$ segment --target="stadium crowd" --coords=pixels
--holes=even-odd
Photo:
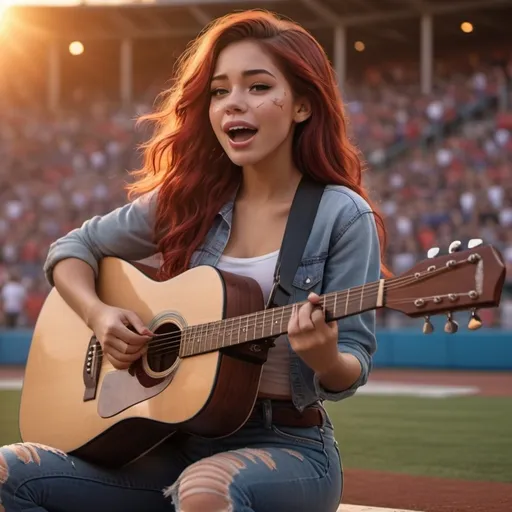
[[[493,68],[483,68],[469,75],[441,75],[432,95],[420,95],[416,80],[398,68],[390,70],[367,70],[363,85],[347,84],[345,95],[352,133],[371,169],[369,186],[378,199],[389,230],[388,260],[394,272],[401,273],[424,257],[429,247],[436,245],[446,246],[455,238],[465,241],[478,237],[499,247],[503,252],[512,273],[512,120],[505,113],[485,112],[476,120],[469,121],[427,147],[417,143],[435,128],[454,120],[463,107],[496,94],[501,90],[500,74]],[[108,102],[77,95],[74,106],[52,114],[37,106],[15,106],[0,103],[0,282],[5,326],[33,326],[49,288],[42,274],[42,265],[50,243],[91,216],[104,213],[126,201],[124,184],[128,177],[126,170],[137,167],[140,156],[135,147],[147,135],[135,127],[134,118],[148,107],[140,104],[132,111],[114,108]],[[387,150],[397,144],[405,144],[408,148],[402,155],[386,163]],[[507,323],[505,313],[489,312],[488,321],[495,325]]]

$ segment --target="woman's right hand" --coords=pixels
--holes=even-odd
[[[121,370],[129,368],[133,362],[140,358],[147,350],[147,344],[154,334],[147,328],[137,314],[131,311],[102,304],[94,309],[89,318],[88,324],[103,348],[103,352],[111,363],[116,369]]]

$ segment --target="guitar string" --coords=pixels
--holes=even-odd
[[[263,312],[258,312],[243,316],[214,321],[209,323],[190,326],[186,329],[195,329],[202,332],[209,330],[207,326],[214,326],[225,321],[225,335],[233,334],[239,331],[241,327],[252,329],[257,329],[267,325],[270,318],[265,318],[265,322],[249,323],[260,314],[263,318]],[[180,344],[183,337],[183,332],[169,334],[163,333],[163,336],[156,340],[154,338],[147,344],[154,347],[165,347],[171,345],[175,346]],[[291,310],[294,305],[284,306],[281,315],[283,317],[291,314]],[[349,298],[348,305],[361,301],[361,297]],[[326,307],[331,302],[336,302],[336,297],[328,297],[325,301]],[[378,295],[373,292],[365,295],[362,300]],[[178,343],[160,343],[169,341],[173,340]],[[297,303],[299,306],[307,303],[307,301]],[[213,330],[218,329],[215,327],[209,327]],[[343,300],[338,299],[341,305]],[[271,312],[273,309],[265,310]],[[347,304],[346,301],[342,303]]]
[[[201,324],[190,327],[201,331],[200,338],[208,332],[208,326],[212,326],[212,332],[221,331],[214,326],[226,321],[224,332],[224,338],[228,335],[239,333],[241,328],[249,329],[255,331],[262,328],[268,324],[268,318],[263,319],[261,313],[260,312],[240,317],[235,317],[230,323],[228,319],[215,321],[207,324]],[[166,336],[155,341],[151,340],[147,345],[161,349],[151,351],[152,355],[164,351],[173,350],[183,342],[183,333],[179,332]],[[397,279],[394,283],[388,283],[387,289],[394,289],[402,287],[412,281],[418,281],[418,278],[411,276]],[[388,300],[386,303],[391,305],[416,300],[413,298],[403,298],[399,300]],[[325,299],[325,307],[333,306],[331,303],[341,299],[332,296]],[[283,307],[282,317],[291,313],[292,305]],[[361,297],[354,297],[349,299],[348,304],[353,304],[357,302],[361,302]],[[377,296],[379,294],[372,291],[363,297],[363,300]],[[254,319],[255,315],[260,315],[262,322],[249,323],[250,319]],[[224,346],[231,346],[240,343],[240,340],[236,343]],[[306,301],[296,304],[301,305],[307,303]],[[101,354],[101,348],[96,351]],[[201,345],[201,339],[197,344]],[[434,298],[432,297],[426,297],[425,299]],[[428,275],[434,274],[430,271]],[[273,336],[270,333],[266,336]],[[371,284],[375,286],[376,282]],[[206,329],[206,333],[202,332]],[[444,268],[439,270],[445,270]],[[266,311],[272,311],[271,309]]]
[[[420,277],[430,276],[434,274],[447,269],[448,268],[440,268],[433,271],[423,273],[419,276],[408,276],[393,278],[386,283],[386,290],[391,290],[396,288],[395,284],[408,284],[413,281],[418,281]],[[343,300],[343,296],[346,294],[348,296],[355,294],[366,287],[375,286],[379,285],[379,282],[374,282],[338,292],[330,292],[337,295],[339,300]],[[233,320],[233,323],[237,321],[240,317],[235,317],[231,319],[224,319],[210,322],[205,324],[201,324],[190,326],[190,328],[203,326],[215,324],[221,322],[229,322],[229,320]],[[168,333],[163,333],[161,334],[156,334],[151,341],[160,341],[172,339],[168,337]],[[256,312],[240,316],[245,319],[246,319],[260,315],[262,316],[263,311]],[[296,305],[302,305],[307,303],[308,301],[297,302]],[[376,295],[369,294],[364,297],[372,297]],[[329,300],[335,296],[331,295],[327,300]],[[291,307],[294,305],[284,306],[285,310],[287,307]],[[354,300],[360,300],[360,295],[359,298]],[[330,295],[329,293],[324,296]],[[265,311],[271,311],[271,309]],[[181,336],[180,334],[175,336]]]
[[[227,319],[190,327],[195,328],[199,331],[208,330],[209,325],[213,326],[212,333],[216,330],[215,324],[226,322],[223,337],[239,333],[242,327],[256,331],[268,325],[268,318],[263,319],[262,312],[259,312],[241,317],[235,317],[231,322]],[[153,338],[148,344],[151,348],[158,348],[151,351],[152,355],[172,350],[183,342],[183,332],[167,335],[164,333],[157,339]],[[418,282],[418,277],[413,276],[408,276],[401,278],[397,278],[386,286],[387,291],[400,288],[413,281]],[[347,304],[347,301],[343,302],[343,299],[339,297],[340,293],[348,296],[348,291],[338,292],[337,296],[333,296],[327,297],[324,302],[327,308],[332,307],[337,300],[342,304]],[[399,300],[388,300],[386,303],[391,305],[416,300],[413,298],[403,298]],[[448,267],[444,267],[418,276],[420,277],[431,276],[436,272],[444,271]],[[284,306],[282,314],[283,320],[285,315],[291,314],[291,309],[294,305]],[[362,300],[374,297],[378,295],[378,289],[364,296]],[[357,302],[361,302],[361,297],[349,297],[348,305]],[[262,322],[248,323],[258,315]],[[378,283],[374,283],[365,285],[375,288]],[[96,352],[102,354],[101,346]],[[353,288],[352,293],[357,294],[356,288]],[[305,301],[296,305],[308,303]],[[425,297],[426,300],[434,297]],[[362,289],[363,285],[357,288]],[[270,333],[266,336],[273,336]],[[202,341],[197,344],[201,345]]]
[[[154,356],[159,354],[161,355],[167,352],[171,352],[175,349],[180,347],[182,343],[182,338],[179,334],[175,336],[175,340],[167,343],[159,344],[154,344],[155,350],[151,350],[150,355]],[[226,348],[238,344],[245,343],[245,341],[238,340],[236,343],[230,344],[225,344],[221,347],[212,347],[199,353],[205,353],[220,349],[221,348]],[[392,305],[415,300],[414,298],[406,298],[395,301],[388,301],[388,304]],[[249,325],[249,330],[256,330],[264,328],[267,324],[260,323],[255,325]],[[265,339],[265,337],[272,337],[278,335],[270,332],[268,333],[262,333],[261,339]],[[208,343],[206,340],[204,341],[198,341],[196,345],[200,348],[203,343]],[[233,332],[239,333],[240,329],[237,326]],[[435,296],[425,297],[425,300],[433,299]],[[193,353],[191,354],[185,354],[189,356],[198,355]],[[223,334],[223,339],[229,336]],[[217,331],[216,334],[220,334]],[[246,341],[250,342],[251,340]]]
[[[242,325],[246,328],[255,329],[261,328],[268,324],[268,315],[263,316],[262,311],[248,315],[234,318],[229,322],[232,319],[219,320],[206,324],[202,324],[191,326],[190,329],[194,329],[201,330],[201,337],[203,333],[204,326],[213,325],[226,322],[225,333],[230,333],[239,332]],[[351,289],[353,292],[349,295],[348,291],[338,292],[337,296],[331,295],[324,301],[326,306],[331,302],[335,302],[340,301],[343,305],[348,303],[339,297],[340,293],[349,297],[348,304],[352,305],[357,302],[361,302],[361,296],[351,297],[352,293],[356,294],[358,289],[362,289],[366,286],[371,287],[375,287],[379,282],[368,284]],[[399,278],[395,278],[392,282],[387,284],[386,290],[391,290],[399,288],[413,281],[418,282],[418,278],[414,276],[406,276]],[[165,338],[165,340],[181,340],[183,333],[176,333]],[[377,289],[364,295],[363,300],[377,296],[380,291]],[[415,300],[406,298],[398,301],[388,300],[387,304],[398,304],[404,301]],[[293,305],[283,307],[286,312],[282,312],[282,316],[291,312]],[[262,322],[249,323],[249,319],[259,316]],[[429,272],[419,276],[420,277],[431,276],[434,272]],[[302,305],[307,303],[307,300],[296,304]],[[437,269],[438,272],[445,270],[445,268]],[[157,341],[164,341],[164,339],[160,339]],[[213,331],[217,327],[212,327]],[[165,344],[157,345],[164,346]]]
[[[250,323],[250,318],[255,318],[251,314],[244,317],[237,317],[237,320],[225,319],[227,326],[223,329],[224,339],[239,333],[242,328],[244,329],[256,331],[269,324],[266,322]],[[152,355],[171,351],[180,346],[184,338],[183,332],[171,334],[163,338],[153,341],[148,342],[148,352],[150,349]],[[216,321],[209,324],[201,324],[189,327],[197,329],[196,336],[200,334],[200,340],[208,331],[215,332],[219,331],[218,327],[212,327],[208,328],[205,326],[219,324],[221,321]],[[285,308],[278,316],[288,321],[291,314],[291,306]],[[334,306],[334,296],[324,301],[327,308]],[[348,301],[349,306],[356,302],[360,302],[360,298],[355,298]],[[96,353],[102,354],[103,351],[101,347],[96,349]],[[369,294],[364,297],[369,298],[373,295],[377,297],[377,294]],[[206,339],[197,344],[207,343]],[[297,303],[297,305],[306,304],[305,303]],[[270,320],[270,316],[265,320]]]

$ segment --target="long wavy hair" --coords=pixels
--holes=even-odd
[[[133,197],[158,189],[156,212],[155,235],[163,260],[159,272],[159,279],[168,279],[185,271],[189,266],[193,252],[200,246],[220,209],[235,194],[241,178],[240,168],[231,162],[219,143],[209,122],[210,82],[219,53],[230,44],[247,39],[255,40],[277,63],[297,96],[306,96],[310,100],[312,114],[308,120],[296,126],[293,141],[293,162],[301,172],[322,183],[343,185],[351,189],[370,202],[362,183],[362,160],[358,150],[350,141],[347,134],[347,121],[335,74],[322,47],[307,31],[297,24],[262,10],[251,10],[224,16],[212,22],[187,48],[177,62],[174,83],[162,96],[162,100],[155,112],[142,117],[139,121],[150,121],[154,126],[154,134],[143,147],[144,161],[142,168],[133,172],[136,180],[128,186],[129,196]],[[385,228],[382,218],[373,207],[383,256],[385,249]],[[388,272],[383,263],[382,270],[386,276]]]

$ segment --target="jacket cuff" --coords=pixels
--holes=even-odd
[[[324,400],[336,402],[353,396],[359,387],[364,385],[367,382],[370,370],[370,365],[369,360],[365,358],[359,347],[355,347],[344,342],[339,342],[340,353],[348,353],[353,355],[359,360],[361,367],[361,372],[359,378],[348,388],[339,392],[335,392],[328,390],[322,386],[319,376],[315,373],[314,378],[314,387],[317,394],[321,400]]]
[[[43,268],[46,278],[51,286],[54,286],[53,273],[53,269],[59,261],[69,258],[75,258],[83,261],[90,265],[94,272],[95,277],[97,277],[99,273],[99,267],[98,262],[94,256],[82,243],[67,241],[63,244],[59,244],[57,240],[51,247],[46,261]]]

